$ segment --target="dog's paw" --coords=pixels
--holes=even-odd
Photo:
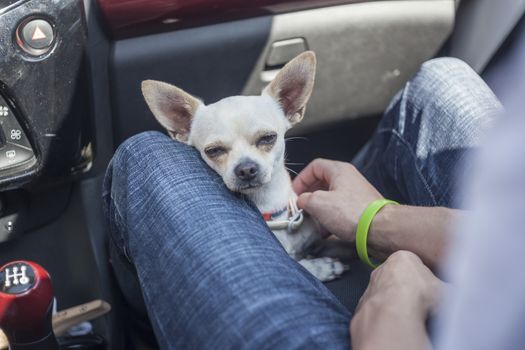
[[[318,279],[323,282],[331,281],[341,276],[344,271],[348,269],[346,266],[339,261],[333,258],[327,257],[320,257],[322,258],[307,259],[303,259],[299,261],[302,266]]]

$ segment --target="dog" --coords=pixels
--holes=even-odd
[[[312,247],[322,240],[318,223],[298,210],[295,204],[297,197],[291,186],[291,178],[285,166],[285,132],[303,119],[307,103],[313,90],[316,68],[316,55],[311,51],[306,51],[287,63],[259,96],[232,96],[208,105],[177,87],[160,81],[146,80],[142,82],[142,92],[146,102],[155,117],[173,139],[195,147],[208,165],[220,175],[229,190],[245,195],[255,204],[288,254],[322,282],[332,280],[344,273],[345,267],[338,259],[330,257],[311,257]]]

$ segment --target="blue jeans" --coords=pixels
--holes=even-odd
[[[288,256],[273,235],[254,206],[241,197],[227,190],[219,176],[202,161],[197,151],[158,132],[145,132],[129,139],[118,148],[107,171],[103,193],[106,213],[110,229],[110,252],[117,279],[131,310],[137,314],[148,315],[160,347],[164,349],[304,349],[313,348],[348,349],[350,345],[349,324],[352,314],[328,289]],[[356,157],[355,164],[384,195],[407,204],[454,206],[455,173],[468,151],[477,147],[483,134],[500,108],[500,104],[486,85],[466,64],[455,59],[436,59],[426,63],[393,100],[371,140]],[[361,291],[367,286],[365,280],[350,286]]]

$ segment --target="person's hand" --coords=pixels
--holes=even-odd
[[[375,200],[382,198],[381,194],[365,179],[353,165],[349,163],[322,159],[316,159],[300,172],[293,182],[294,191],[299,195],[297,205],[320,222],[323,228],[342,239],[353,241],[359,218],[369,204]]]
[[[409,251],[398,251],[390,256],[386,261],[372,272],[369,284],[359,303],[351,323],[351,335],[354,349],[382,348],[417,349],[422,349],[428,340],[425,329],[425,322],[428,316],[438,305],[444,284],[424,265],[419,257]]]
[[[358,305],[357,312],[363,306],[368,304],[383,305],[392,305],[397,308],[399,308],[394,301],[400,302],[403,306],[409,306],[422,317],[426,318],[428,312],[434,309],[438,304],[441,293],[441,289],[443,282],[436,277],[417,255],[411,252],[400,250],[389,256],[386,261],[372,271],[369,284]]]

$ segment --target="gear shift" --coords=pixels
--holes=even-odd
[[[7,264],[0,268],[0,328],[5,332],[10,344],[10,349],[15,350],[21,349],[28,350],[36,349],[47,350],[55,350],[59,349],[57,341],[53,332],[52,321],[53,303],[54,299],[50,277],[46,270],[36,263],[27,261],[15,261]]]

